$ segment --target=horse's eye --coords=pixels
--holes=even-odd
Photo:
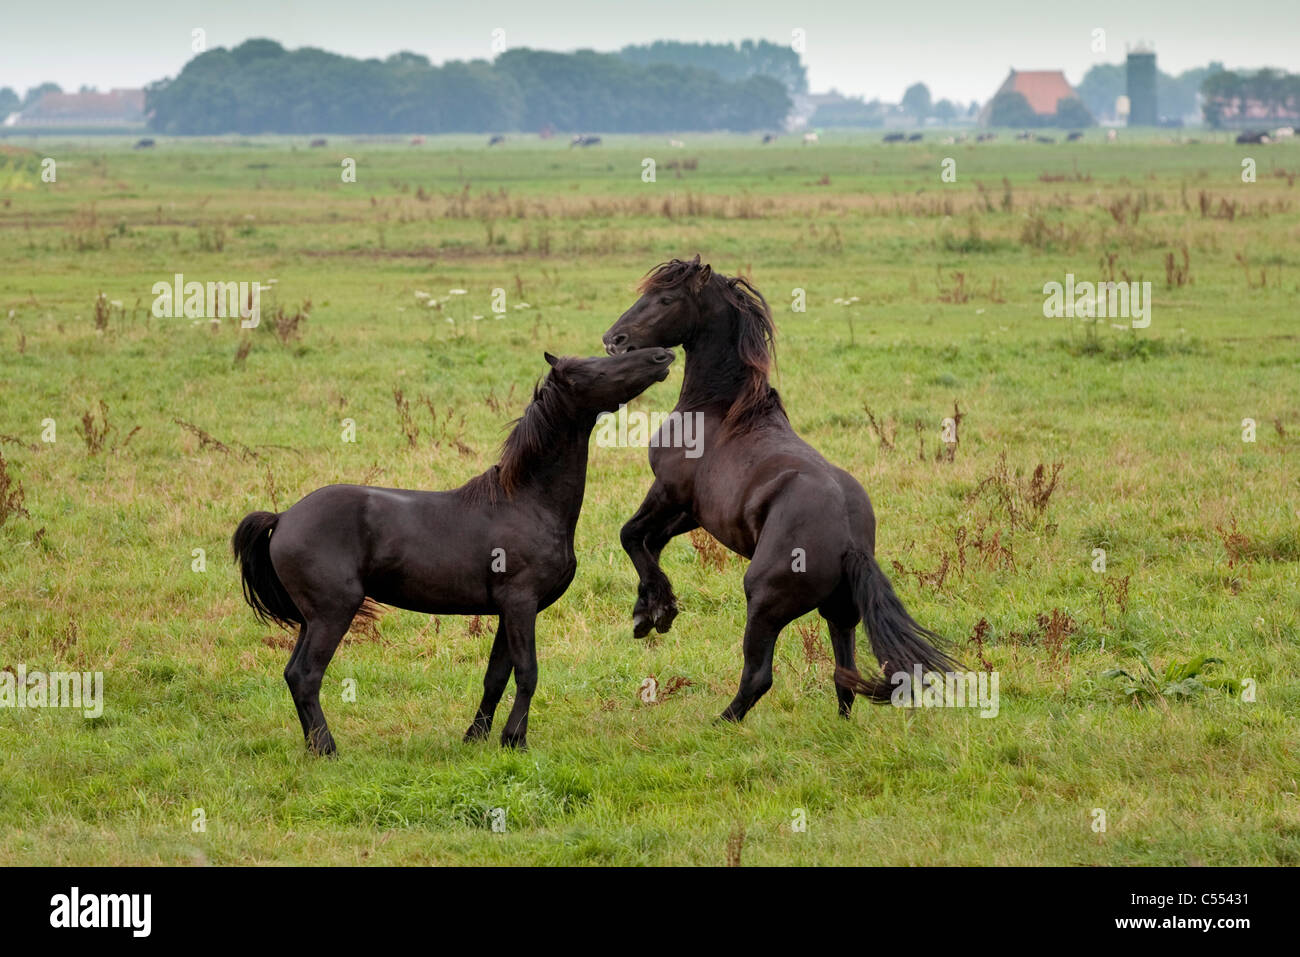
[[[673,301],[670,297],[662,297],[660,301],[661,305],[671,305]]]

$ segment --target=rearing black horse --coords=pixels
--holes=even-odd
[[[849,716],[855,692],[878,702],[890,699],[889,672],[909,671],[918,663],[924,672],[949,670],[957,664],[938,647],[939,637],[912,620],[875,559],[875,517],[865,489],[847,472],[832,465],[793,431],[776,390],[768,384],[775,332],[767,302],[748,281],[715,273],[696,256],[693,261],[673,260],[654,269],[639,285],[640,297],[602,337],[610,355],[647,348],[683,345],[686,353],[684,380],[675,412],[702,414],[703,441],[694,458],[672,443],[666,426],[649,452],[655,480],[639,510],[622,528],[622,542],[641,579],[633,615],[635,637],[668,630],[678,611],[672,586],[659,564],[660,553],[671,538],[700,527],[751,562],[744,578],[747,607],[743,669],[738,692],[721,717],[739,722],[771,685],[773,651],[780,631],[793,620],[816,608],[828,623],[836,663],[835,678],[840,714]],[[866,624],[872,650],[886,674],[864,679],[855,665],[855,627],[860,620]]]
[[[336,748],[319,701],[324,672],[355,615],[368,615],[371,601],[433,614],[497,614],[499,622],[484,680],[484,695],[465,740],[485,737],[513,669],[517,695],[501,737],[502,745],[525,747],[529,706],[536,686],[535,618],[566,591],[575,574],[574,533],[585,491],[589,438],[600,412],[612,411],[666,376],[674,353],[661,349],[613,358],[546,358],[553,368],[505,442],[500,463],[457,489],[443,493],[334,484],[314,491],[283,513],[253,512],[240,522],[232,541],[246,599],[261,618],[302,626],[285,673],[309,749],[319,754],[332,754]]]

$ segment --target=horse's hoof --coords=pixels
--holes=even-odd
[[[326,731],[323,735],[315,736],[307,742],[308,752],[316,756],[327,757],[332,757],[337,754],[337,750],[333,737]]]
[[[653,630],[661,634],[667,634],[678,614],[678,609],[674,599],[664,604],[652,604],[635,610],[633,619],[635,639],[643,639]]]
[[[634,627],[633,633],[634,639],[639,640],[644,639],[654,628],[654,623],[651,618],[643,614],[635,615],[633,623]]]
[[[528,750],[526,736],[511,736],[503,734],[501,740],[501,747],[522,751]]]
[[[463,737],[463,743],[473,743],[481,740],[487,736],[490,731],[490,725],[486,725],[476,722],[468,728]]]

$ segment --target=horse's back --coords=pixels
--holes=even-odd
[[[431,610],[430,605],[445,603],[447,614],[464,605],[470,612],[486,603],[489,556],[486,546],[476,575],[466,573],[464,552],[469,541],[485,542],[488,537],[476,510],[459,507],[451,494],[353,485],[330,485],[314,491],[280,515],[271,543],[271,560],[286,584],[301,581],[323,591],[360,588],[374,600],[416,610]],[[436,597],[429,586],[435,582],[446,582]]]
[[[690,470],[690,489],[696,521],[735,552],[752,558],[764,528],[775,515],[783,526],[815,529],[823,544],[847,544],[862,538],[865,525],[870,525],[871,508],[865,492],[853,476],[829,462],[781,418],[742,432],[734,433],[713,445]],[[671,473],[683,471],[684,457],[661,458],[655,469],[658,479],[672,481]]]

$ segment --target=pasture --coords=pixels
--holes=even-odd
[[[9,139],[0,155],[0,669],[104,672],[104,713],[0,706],[0,863],[749,864],[1300,864],[1297,712],[1300,708],[1300,143],[1239,147],[1214,134],[1122,133],[1113,145],[1093,130],[1083,141],[880,144],[880,134],[827,133],[816,146],[738,136],[608,137],[588,150],[516,135],[488,151],[481,136],[407,140],[167,139],[135,152],[128,139]],[[649,267],[698,252],[718,272],[747,274],[769,300],[778,329],[776,383],[797,431],[866,486],[879,517],[878,558],[915,619],[947,637],[966,666],[1000,674],[999,713],[857,704],[849,722],[837,718],[826,629],[815,615],[786,630],[777,646],[775,684],[742,725],[714,725],[740,675],[744,561],[701,537],[675,539],[663,553],[682,611],[669,634],[632,640],[636,579],[617,536],[652,481],[644,448],[592,448],[574,584],[537,622],[540,675],[526,753],[460,742],[478,698],[495,622],[394,611],[344,639],[321,691],[340,753],[333,761],[307,755],[283,675],[293,636],[253,619],[230,561],[229,536],[247,511],[283,508],[333,481],[434,490],[454,487],[487,468],[546,367],[541,354],[594,355]],[[1076,279],[1151,282],[1151,324],[1044,317],[1044,285]],[[152,315],[155,282],[270,281],[259,323]],[[631,409],[670,410],[681,383],[681,361]],[[1256,182],[1242,182],[1244,157],[1256,160]],[[859,664],[875,667],[860,630]]]

